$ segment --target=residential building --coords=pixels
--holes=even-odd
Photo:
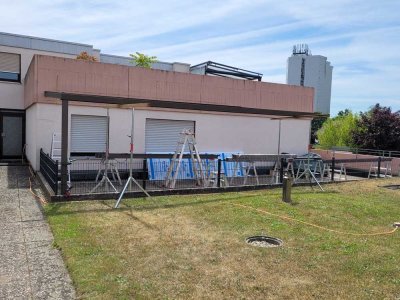
[[[292,56],[288,58],[287,65],[287,84],[300,86],[313,87],[315,92],[314,101],[314,112],[319,112],[323,114],[330,114],[331,93],[332,77],[332,73],[333,67],[327,59],[326,57],[319,55],[312,55],[307,45],[303,44],[294,46]]]
[[[2,126],[1,159],[20,157],[24,153],[34,170],[38,170],[40,148],[49,154],[52,144],[52,135],[62,133],[62,102],[68,99],[68,127],[68,156],[91,155],[105,151],[107,135],[111,153],[128,153],[130,148],[131,116],[134,107],[134,135],[135,153],[164,152],[174,152],[180,132],[184,129],[193,129],[200,152],[277,153],[278,145],[281,152],[298,153],[307,152],[311,119],[313,115],[313,89],[265,82],[192,74],[189,64],[160,62],[153,64],[152,70],[133,66],[129,62],[129,58],[105,54],[89,45],[4,33],[0,33],[0,122]],[[98,58],[98,62],[77,60],[76,56],[83,51]]]

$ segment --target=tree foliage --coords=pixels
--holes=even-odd
[[[348,115],[352,113],[351,110],[347,109],[343,110],[342,110],[338,112],[337,116],[339,117],[343,117]]]
[[[353,138],[352,134],[356,127],[358,116],[347,110],[336,117],[327,119],[324,123],[322,127],[317,133],[318,141],[321,146],[325,148],[329,148],[335,146],[347,146],[349,147],[354,146],[352,138]]]
[[[315,144],[317,139],[317,133],[322,127],[324,123],[327,119],[326,117],[319,117],[321,118],[316,118],[311,121],[311,131],[310,142],[311,144]]]
[[[400,111],[392,112],[390,107],[385,107],[377,104],[367,112],[360,114],[360,117],[356,124],[357,125],[352,134],[353,142],[360,148],[390,150],[400,150]]]
[[[150,56],[137,52],[134,54],[128,54],[133,58],[131,59],[133,60],[129,61],[137,66],[147,68],[151,68],[151,64],[157,62],[157,57],[155,56]]]
[[[76,59],[81,60],[91,61],[96,62],[97,60],[98,59],[94,56],[90,55],[85,51],[82,52],[78,55],[77,55]]]

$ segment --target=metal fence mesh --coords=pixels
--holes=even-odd
[[[293,178],[294,183],[308,183],[342,181],[391,176],[391,159],[379,157],[372,159],[323,160],[319,158],[281,158],[268,160],[222,159],[203,159],[201,165],[189,159],[183,159],[178,172],[172,171],[168,178],[168,170],[172,159],[163,159],[151,158],[135,158],[130,162],[129,158],[113,158],[108,160],[100,158],[83,158],[72,160],[69,166],[68,176],[70,183],[70,194],[74,195],[91,194],[118,193],[122,190],[132,168],[132,175],[138,184],[147,191],[160,191],[192,189],[194,192],[199,189],[219,188],[249,186],[272,186],[281,184],[284,173],[290,174]],[[132,192],[141,191],[137,184],[129,184],[127,191]]]

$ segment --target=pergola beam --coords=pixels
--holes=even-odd
[[[238,106],[198,103],[193,103],[173,101],[145,99],[131,98],[107,96],[84,94],[79,94],[49,91],[45,91],[45,96],[48,97],[71,101],[110,104],[122,105],[133,104],[144,104],[148,107],[165,108],[184,110],[191,110],[202,111],[219,112],[245,114],[249,114],[271,116],[309,117],[311,118],[321,116],[320,113],[293,111],[277,110],[253,108]]]

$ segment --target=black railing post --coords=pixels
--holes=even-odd
[[[58,195],[58,179],[59,169],[58,171],[59,167],[59,162],[57,159],[54,166],[54,183],[55,181],[54,189],[55,195]]]
[[[217,172],[217,187],[220,188],[221,186],[221,167],[222,163],[221,159],[218,159]]]
[[[285,160],[286,159],[282,158],[280,160],[280,172],[279,177],[280,183],[283,183],[284,164]]]
[[[335,163],[335,157],[332,157],[332,161],[331,172],[331,181],[334,181]]]
[[[147,159],[144,159],[143,162],[143,172],[142,176],[143,180],[142,185],[143,189],[146,190],[146,179],[148,178]]]
[[[62,106],[61,133],[61,139],[62,137],[61,146],[61,194],[63,195],[67,193],[68,191],[68,138],[69,132],[68,134],[69,113],[68,111],[69,107],[69,102],[66,100],[61,99],[62,101]]]
[[[381,158],[379,155],[378,159],[378,163],[377,174],[377,178],[380,178],[381,168]]]

